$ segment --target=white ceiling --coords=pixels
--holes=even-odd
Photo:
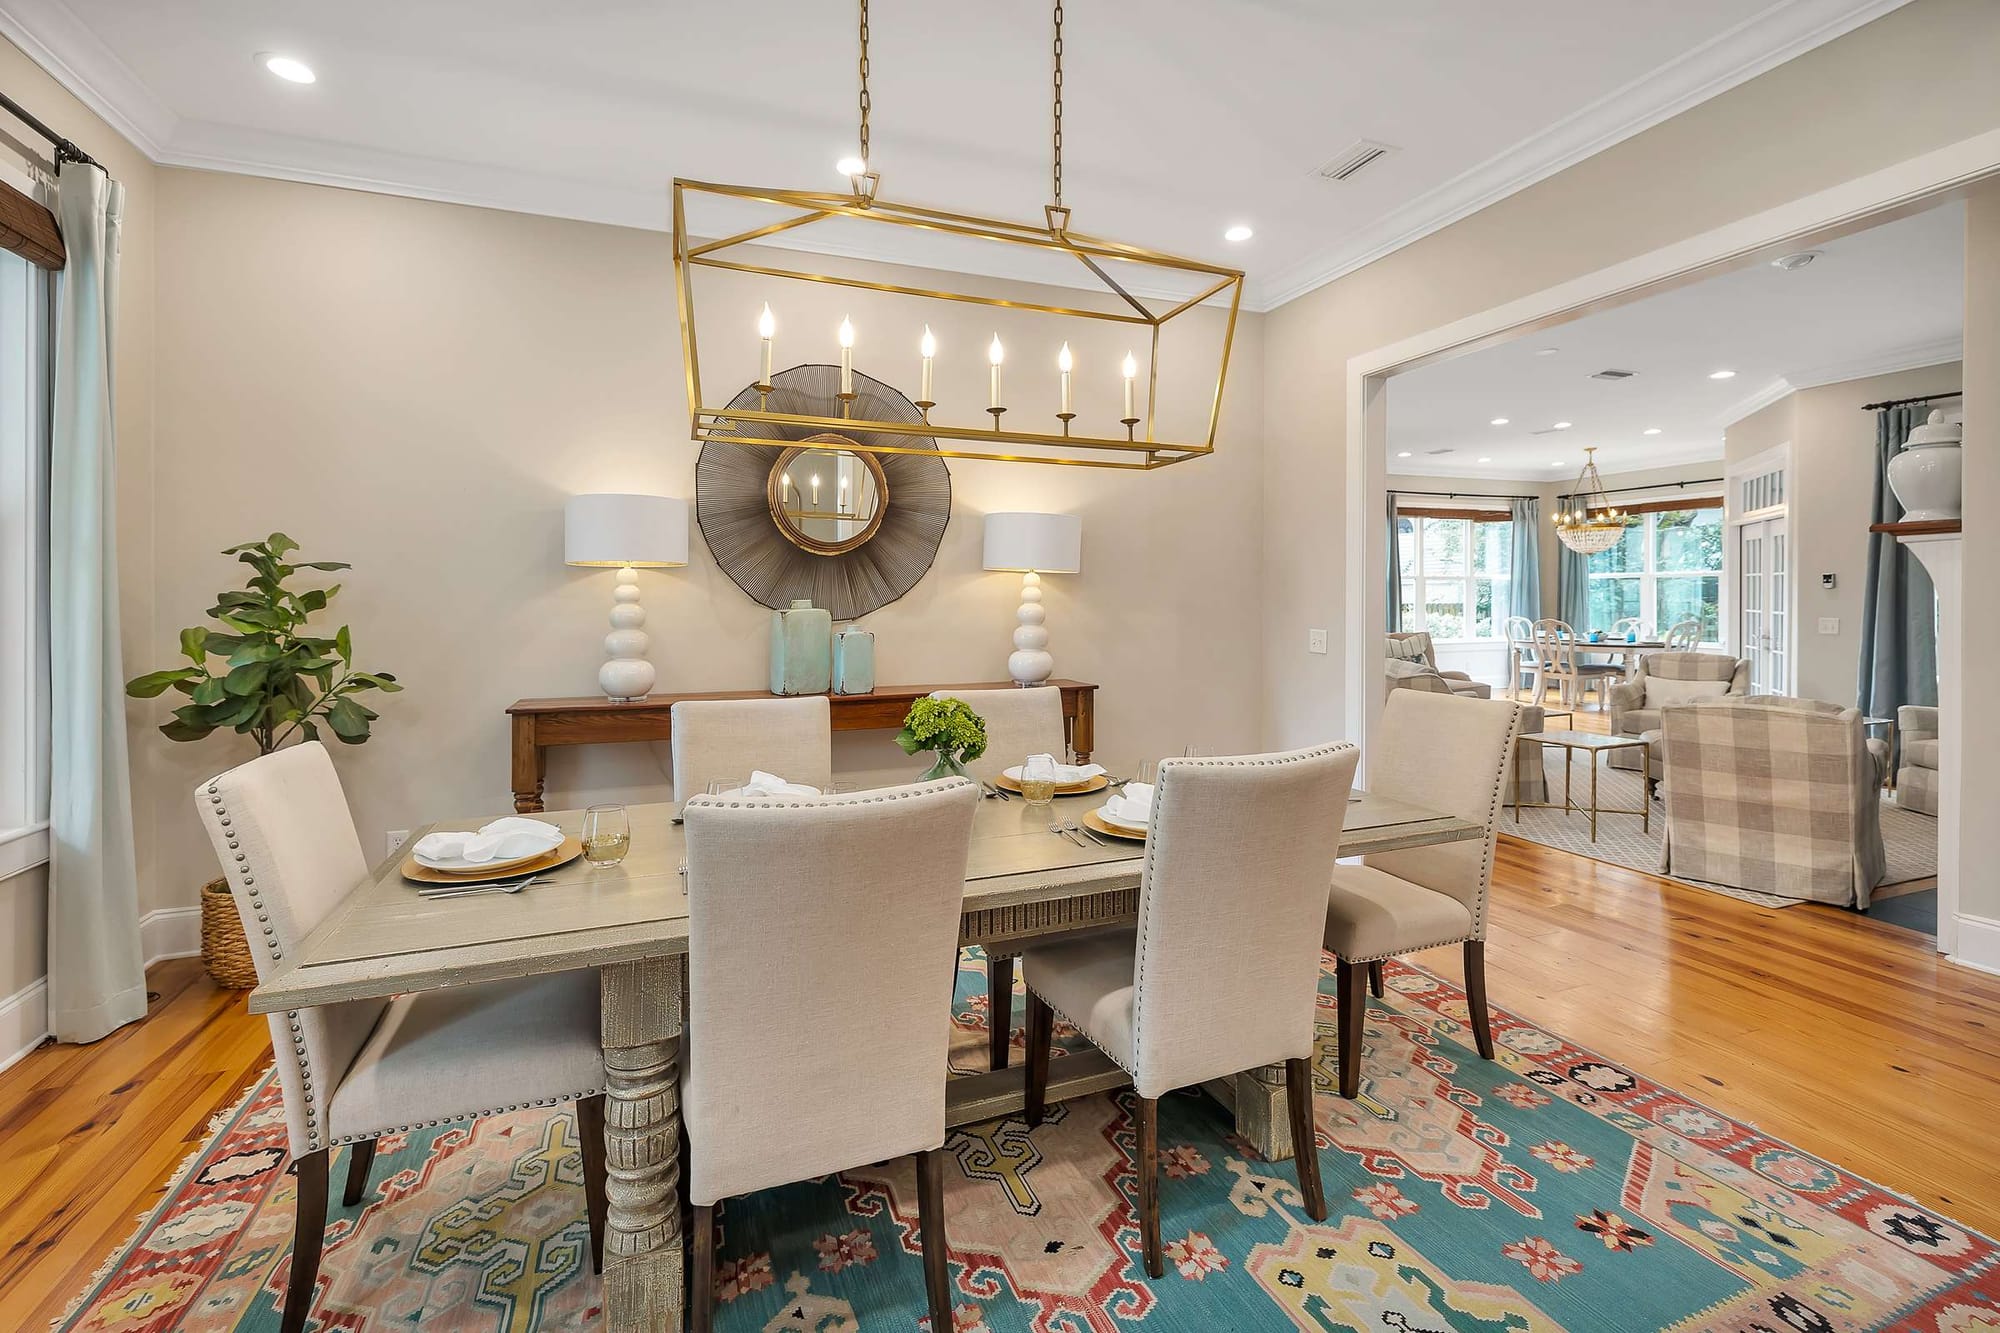
[[[1761,263],[1390,379],[1388,431],[1391,472],[1519,479],[1567,479],[1582,466],[1584,446],[1597,446],[1600,469],[1620,473],[1722,456],[1723,427],[1794,389],[1958,359],[1962,349],[1965,207],[1952,203],[1826,244],[1813,264],[1789,273]],[[1590,377],[1608,367],[1638,372],[1633,378],[1608,383]],[[1727,381],[1708,378],[1722,368],[1738,372]],[[1571,429],[1539,435],[1565,419]]]
[[[1902,4],[1903,0],[1585,0],[1414,0],[1371,6],[1293,0],[1101,0],[1066,10],[1066,195],[1077,230],[1246,267],[1253,310],[1282,302]],[[0,28],[157,160],[655,228],[665,225],[665,183],[673,176],[809,188],[840,188],[831,163],[854,148],[854,10],[829,0],[685,3],[646,0],[357,0],[317,5],[246,0],[0,0]],[[872,9],[875,162],[887,199],[1036,219],[1047,196],[1049,17],[1040,1],[875,0]],[[1362,137],[1400,149],[1347,183],[1323,181],[1316,169]],[[259,51],[296,54],[318,70],[315,86],[285,85],[252,61]],[[1250,243],[1229,245],[1220,233],[1239,220],[1257,228]]]

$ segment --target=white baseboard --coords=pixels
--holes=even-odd
[[[1960,912],[1956,916],[1957,930],[1957,951],[1948,957],[1953,962],[2000,976],[2000,920]]]
[[[40,1045],[48,1035],[46,978],[39,978],[0,1002],[0,1071],[4,1071]],[[144,965],[148,968],[163,960],[199,955],[201,948],[199,907],[157,910],[141,918],[140,931]]]
[[[46,978],[39,978],[0,1002],[0,1072],[10,1067],[39,1045],[48,1035]]]

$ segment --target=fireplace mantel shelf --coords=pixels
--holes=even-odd
[[[1961,519],[1912,521],[1871,524],[1870,532],[1887,533],[1897,537],[1948,535],[1960,534],[1962,530]]]

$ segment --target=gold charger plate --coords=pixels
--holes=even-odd
[[[1080,819],[1081,824],[1101,834],[1129,841],[1144,842],[1147,837],[1146,831],[1128,829],[1104,820],[1095,809],[1084,812]]]
[[[1108,775],[1100,774],[1081,783],[1056,785],[1054,794],[1058,796],[1068,796],[1086,794],[1103,790],[1109,785]],[[1003,773],[996,776],[994,780],[995,785],[1012,792],[1019,793],[1023,790],[1018,781],[1008,777]]]
[[[402,877],[413,882],[440,884],[466,884],[495,879],[507,879],[538,873],[564,865],[582,855],[582,845],[579,837],[570,835],[553,851],[529,860],[501,867],[484,867],[475,870],[445,871],[428,868],[417,862],[413,854],[406,858],[401,868]]]

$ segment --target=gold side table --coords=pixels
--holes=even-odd
[[[1644,831],[1650,832],[1650,798],[1646,795],[1651,783],[1650,748],[1644,738],[1633,736],[1615,736],[1566,730],[1545,731],[1519,736],[1518,741],[1561,747],[1565,754],[1564,796],[1561,802],[1542,801],[1526,802],[1514,801],[1515,823],[1519,824],[1521,808],[1549,808],[1588,815],[1590,820],[1590,842],[1596,842],[1598,817],[1602,814],[1640,814]],[[1599,800],[1599,760],[1602,755],[1622,749],[1637,749],[1641,756],[1641,804],[1638,808],[1602,807]],[[1589,805],[1578,805],[1573,796],[1573,756],[1579,751],[1586,753],[1590,771]]]

